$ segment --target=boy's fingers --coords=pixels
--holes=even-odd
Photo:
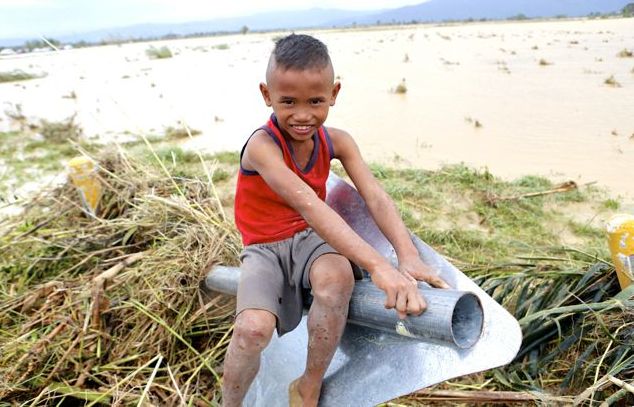
[[[396,294],[393,290],[389,289],[385,291],[386,293],[386,298],[385,305],[384,305],[386,309],[390,309],[395,307],[396,303]]]
[[[410,301],[408,301],[408,313],[412,315],[420,315],[425,308],[425,304],[424,300],[417,289],[415,289],[409,294]]]
[[[427,301],[425,301],[425,297],[424,297],[418,293],[418,295],[420,298],[420,306],[421,306],[420,311],[421,315],[427,308]]]
[[[437,276],[432,276],[434,277],[430,277],[428,281],[431,285],[437,288],[450,288],[450,287],[444,280]]]
[[[397,311],[399,314],[399,318],[403,319],[408,311],[409,311],[408,306],[408,296],[406,292],[405,292],[400,291],[397,295],[396,307]],[[400,316],[403,315],[402,317]]]

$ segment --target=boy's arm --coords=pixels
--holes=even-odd
[[[427,282],[436,287],[443,288],[449,288],[448,284],[439,277],[433,270],[423,263],[417,250],[392,200],[374,177],[362,157],[357,145],[349,134],[339,129],[329,128],[329,132],[335,151],[336,158],[340,160],[358,191],[363,198],[372,216],[379,228],[394,247],[398,258],[400,271],[414,279]]]
[[[311,227],[327,242],[340,253],[368,271],[375,285],[386,293],[387,297],[385,304],[386,308],[396,308],[400,318],[404,318],[408,314],[420,314],[424,309],[424,301],[416,286],[397,270],[382,256],[353,231],[341,217],[316,195],[313,190],[286,166],[279,148],[264,132],[256,132],[247,145],[242,160],[242,165],[259,173],[271,189],[279,195],[292,207],[299,212]]]

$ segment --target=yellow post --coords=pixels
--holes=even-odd
[[[82,200],[85,209],[95,216],[96,212],[102,193],[102,186],[97,177],[98,165],[86,156],[81,156],[72,159],[69,163],[70,175],[71,180],[76,187]]]
[[[634,216],[626,214],[620,214],[611,218],[607,225],[608,239],[613,262],[615,266],[619,282],[622,290],[634,282]]]

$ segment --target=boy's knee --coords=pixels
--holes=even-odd
[[[272,336],[275,326],[276,320],[274,315],[267,311],[246,309],[237,316],[234,326],[233,338],[231,339],[236,341],[236,345],[242,350],[247,351],[261,351],[267,346]]]
[[[332,304],[341,302],[347,304],[354,287],[354,277],[349,260],[342,256],[337,254],[326,254],[316,260],[311,271],[311,283],[312,293],[315,299],[327,301]]]

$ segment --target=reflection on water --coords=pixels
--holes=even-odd
[[[356,138],[367,160],[425,168],[437,168],[440,164],[463,162],[478,167],[486,166],[495,174],[509,179],[529,173],[546,175],[556,180],[573,179],[582,183],[594,181],[634,198],[634,183],[626,177],[634,170],[634,59],[616,55],[624,49],[634,50],[634,19],[475,24],[446,26],[413,26],[392,30],[332,31],[313,33],[328,44],[343,88],[327,124],[346,129]],[[254,128],[262,124],[269,114],[257,90],[276,33],[170,41],[163,42],[177,55],[166,60],[149,60],[145,54],[148,44],[131,44],[0,59],[0,71],[18,69],[48,72],[44,79],[0,85],[0,101],[5,109],[18,102],[27,116],[61,119],[74,113],[88,134],[106,138],[130,132],[160,133],[165,126],[173,126],[181,119],[204,134],[185,143],[186,147],[214,151],[239,149]],[[404,95],[391,92],[404,78],[407,91]],[[604,82],[613,75],[617,87]],[[4,116],[0,129],[11,126]],[[76,98],[63,98],[74,91]]]

